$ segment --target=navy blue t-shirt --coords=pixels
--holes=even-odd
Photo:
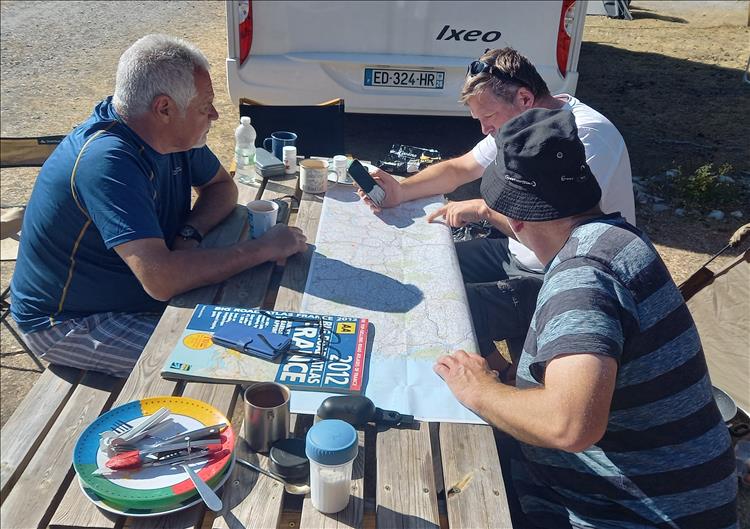
[[[162,238],[170,244],[184,223],[190,210],[191,186],[202,186],[214,177],[220,166],[219,159],[206,147],[164,155],[156,152],[119,119],[111,103],[111,97],[99,103],[89,119],[74,129],[53,152],[39,173],[24,217],[19,254],[11,285],[13,317],[25,333],[47,328],[60,321],[102,312],[137,312],[162,310],[165,304],[150,297],[130,269],[113,249],[120,244],[144,238]]]

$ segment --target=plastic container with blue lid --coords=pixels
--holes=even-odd
[[[349,504],[353,463],[358,453],[358,439],[356,430],[349,424],[339,419],[326,419],[318,422],[310,428],[307,434],[305,452],[310,461],[310,474],[311,500],[314,507],[322,513],[333,513],[341,511]]]

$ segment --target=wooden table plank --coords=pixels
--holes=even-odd
[[[298,183],[299,174],[298,172],[294,174],[287,174],[265,179],[263,190],[263,199],[273,199],[268,197],[272,194],[275,194],[274,198],[285,196],[294,196],[298,201],[300,197],[299,192],[300,194]]]
[[[282,511],[284,488],[280,482],[235,463],[233,473],[225,485],[222,500],[224,504],[224,509],[213,521],[212,529],[249,529],[256,528],[261,529],[277,527]],[[248,460],[268,469],[270,464],[267,456],[252,452],[244,441],[240,440],[235,450],[236,457]],[[239,432],[243,432],[244,424],[240,427]]]
[[[201,503],[188,509],[168,515],[153,517],[132,517],[127,519],[125,527],[129,529],[181,529],[200,528],[202,524],[205,508]]]
[[[238,190],[238,204],[244,205],[253,200],[259,199],[262,192],[262,186],[251,186],[240,182],[238,177],[234,175],[234,181],[237,186]]]
[[[447,502],[449,525],[453,529],[481,527],[503,529],[512,528],[510,514],[499,460],[491,426],[441,423],[439,433]],[[460,491],[452,491],[455,485],[464,482]]]
[[[122,526],[125,521],[124,517],[95,508],[91,509],[89,506],[90,502],[83,494],[77,482],[75,475],[72,482],[68,487],[62,500],[55,511],[49,523],[49,529],[87,528],[100,529],[110,529]]]
[[[36,527],[46,524],[53,514],[51,510],[57,507],[57,503],[71,481],[77,479],[72,468],[71,457],[75,444],[83,431],[109,405],[112,391],[121,385],[122,381],[99,373],[87,373],[76,388],[23,474],[2,505],[2,519],[4,527],[17,528]]]
[[[268,200],[272,200],[284,196],[290,195],[294,196],[297,185],[298,174],[284,175],[265,179],[260,187],[250,186],[240,183],[235,175],[234,180],[238,188],[238,203],[245,205],[250,201],[262,198]]]
[[[296,219],[295,225],[301,229],[306,236],[309,246],[306,252],[295,255],[287,259],[275,305],[275,310],[282,310],[297,311],[300,307],[309,268],[314,251],[314,245],[321,213],[323,200],[322,196],[304,193],[302,197]]]
[[[437,529],[439,525],[439,516],[428,422],[419,422],[419,429],[391,429],[377,433],[376,450],[377,480],[376,499],[376,517],[378,527],[401,527]]]
[[[0,494],[4,500],[43,440],[70,396],[83,373],[79,370],[61,366],[49,366],[40,377],[3,427],[0,439],[1,454],[0,459]]]
[[[359,529],[363,526],[364,512],[364,488],[365,466],[365,434],[361,430],[358,434],[359,451],[353,465],[352,478],[349,503],[343,511],[333,514],[322,514],[313,507],[310,495],[305,496],[300,523],[300,529],[328,529],[351,528]]]

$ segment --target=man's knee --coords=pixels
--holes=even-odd
[[[460,269],[465,283],[482,283],[500,280],[509,277],[505,268],[510,259],[507,249],[507,241],[496,239],[480,238],[467,241],[456,242],[455,247]]]
[[[521,346],[526,335],[536,306],[536,302],[542,283],[542,278],[524,276],[491,283],[467,284],[466,289],[470,310],[481,352],[484,355],[494,350],[494,341],[511,339],[515,345],[520,341]],[[514,361],[518,355],[511,351]]]

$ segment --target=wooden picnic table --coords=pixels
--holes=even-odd
[[[32,399],[51,401],[56,412],[32,426],[33,440],[23,438],[25,432],[3,432],[3,441],[14,441],[13,455],[3,447],[2,527],[10,529],[32,527],[137,528],[222,528],[331,527],[508,528],[512,526],[493,431],[486,425],[420,423],[412,429],[375,430],[372,426],[359,433],[360,451],[355,463],[351,502],[343,512],[326,516],[313,509],[309,498],[288,497],[280,483],[237,464],[220,492],[225,510],[215,515],[201,504],[170,515],[148,518],[127,518],[100,511],[83,495],[72,467],[72,451],[79,434],[102,412],[131,401],[158,395],[181,395],[206,401],[227,415],[238,433],[242,433],[242,401],[239,385],[168,381],[159,372],[198,303],[294,311],[299,310],[313,250],[292,257],[283,266],[267,263],[247,270],[218,285],[196,289],[172,300],[129,378],[123,382],[91,373],[78,374],[74,381],[54,378],[55,387],[36,388]],[[296,174],[265,180],[260,189],[239,184],[241,204],[257,198],[287,200],[290,204],[287,221],[301,228],[314,245],[324,197],[300,193]],[[247,236],[247,211],[242,205],[204,239],[204,246],[224,246]],[[243,442],[237,443],[238,455],[268,468],[267,456],[247,452]],[[300,436],[312,423],[312,416],[293,416],[292,429]]]

